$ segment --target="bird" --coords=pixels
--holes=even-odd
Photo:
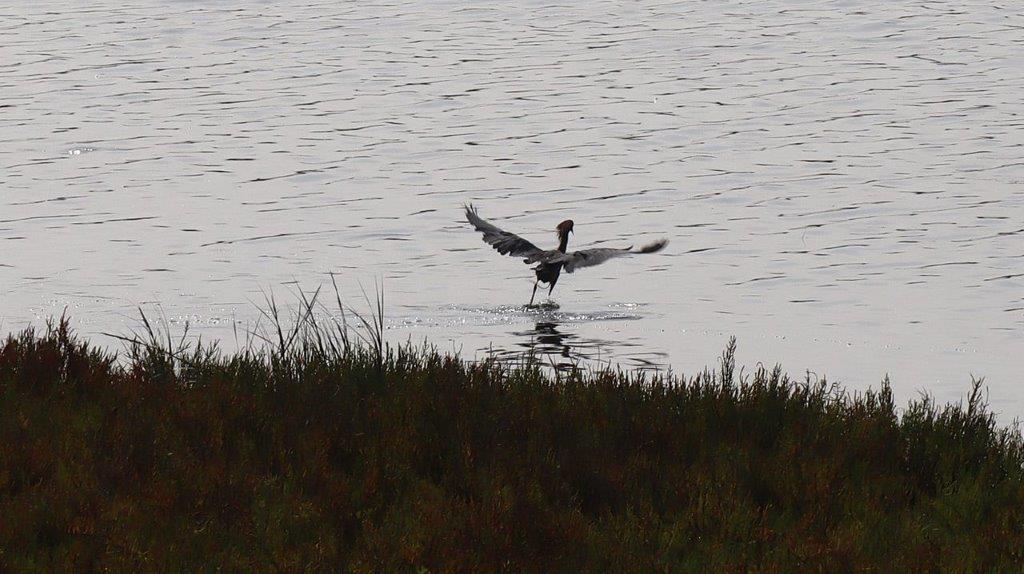
[[[556,226],[556,232],[559,242],[557,248],[549,250],[541,249],[529,241],[513,233],[503,230],[483,219],[472,204],[464,205],[466,219],[475,229],[483,234],[483,240],[490,245],[501,254],[516,257],[521,257],[526,264],[538,264],[534,268],[536,279],[528,308],[532,307],[536,294],[538,284],[542,282],[549,284],[549,298],[563,270],[567,273],[573,273],[576,269],[601,264],[613,258],[627,255],[655,253],[662,250],[668,243],[668,239],[660,239],[635,249],[631,246],[626,248],[593,248],[567,252],[569,234],[574,232],[574,222],[570,219],[564,220]]]

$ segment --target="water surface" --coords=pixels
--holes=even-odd
[[[730,335],[738,336],[741,362],[775,364],[864,390],[888,373],[901,400],[926,390],[942,401],[962,398],[971,376],[986,376],[994,406],[1003,416],[1023,416],[1024,276],[1024,5],[998,2],[757,2],[383,2],[229,3],[210,1],[31,3],[0,8],[0,319],[6,332],[68,310],[80,332],[94,338],[135,327],[136,308],[160,309],[176,326],[187,320],[205,337],[232,339],[235,326],[251,324],[264,293],[325,284],[337,272],[345,300],[360,305],[359,282],[385,281],[390,339],[421,339],[477,357],[541,353],[555,366],[582,362],[694,372],[715,361]],[[558,309],[524,310],[533,276],[521,262],[494,254],[462,220],[460,205],[474,201],[483,216],[544,246],[554,246],[553,227],[564,218],[576,220],[575,245],[624,245],[667,236],[672,242],[662,254],[617,261],[561,278],[554,294]]]

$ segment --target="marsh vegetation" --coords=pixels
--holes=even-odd
[[[1016,428],[1001,428],[987,409],[980,381],[973,384],[966,404],[939,406],[926,397],[898,409],[888,388],[852,395],[825,381],[791,379],[778,368],[738,372],[731,341],[716,368],[691,377],[619,372],[549,371],[536,364],[471,363],[427,347],[387,346],[373,317],[354,330],[339,321],[314,319],[315,295],[291,322],[270,311],[273,326],[236,353],[165,337],[152,324],[117,357],[74,336],[64,319],[40,333],[30,329],[8,337],[0,349],[0,565],[3,571],[61,570],[430,571],[683,571],[912,570],[993,571],[1019,568],[1024,558],[1024,445]]]

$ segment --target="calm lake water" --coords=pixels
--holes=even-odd
[[[738,336],[739,360],[750,368],[761,362],[866,390],[888,374],[901,401],[927,391],[941,401],[961,400],[972,376],[987,378],[993,408],[1007,419],[1024,414],[1024,3],[1016,2],[751,1],[739,2],[373,2],[235,3],[207,1],[27,3],[0,8],[0,320],[5,333],[68,311],[78,331],[99,342],[138,326],[138,306],[233,346],[234,331],[253,324],[266,291],[288,301],[296,285],[312,290],[336,272],[344,299],[364,311],[359,284],[385,283],[389,340],[424,340],[470,357],[516,357],[533,349],[557,364],[600,362],[692,373],[713,364],[731,335]],[[545,247],[554,247],[554,225],[569,217],[577,223],[571,246],[623,246],[666,236],[672,243],[660,254],[619,260],[562,277],[553,295],[559,307],[525,311],[533,280],[528,266],[490,250],[462,219],[464,202],[474,202],[484,217]]]

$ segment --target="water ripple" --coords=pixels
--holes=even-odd
[[[348,273],[343,297],[361,302],[358,282],[383,277],[395,316],[417,315],[425,336],[520,352],[530,337],[563,360],[593,360],[592,351],[642,367],[665,363],[698,369],[712,360],[728,335],[794,368],[813,367],[864,386],[889,372],[907,393],[923,388],[953,396],[970,374],[985,375],[1010,411],[1024,414],[1024,393],[1009,385],[1022,344],[1024,142],[1024,69],[1019,65],[1021,6],[984,0],[949,7],[916,1],[864,8],[847,2],[603,3],[385,2],[230,5],[214,3],[126,4],[100,0],[86,10],[56,11],[33,2],[5,8],[0,24],[0,178],[0,237],[9,247],[0,257],[0,321],[9,328],[70,306],[87,328],[114,333],[140,301],[158,301],[178,316],[254,318],[249,301],[271,286],[324,284],[332,271]],[[563,306],[543,318],[515,310],[530,298],[531,273],[521,262],[497,257],[460,220],[460,204],[473,201],[494,221],[550,248],[557,221],[575,219],[575,245],[624,246],[667,235],[672,244],[656,257],[625,260],[562,278],[552,296]],[[617,301],[649,301],[643,310],[615,307]]]

